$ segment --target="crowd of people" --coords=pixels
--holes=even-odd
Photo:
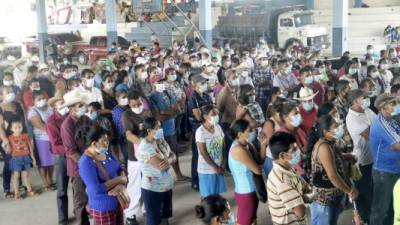
[[[170,49],[161,49],[156,41],[151,48],[141,47],[134,40],[127,53],[113,48],[106,61],[97,61],[92,68],[81,69],[70,62],[56,61],[41,65],[36,58],[1,75],[0,131],[1,149],[4,162],[3,186],[6,197],[19,199],[40,194],[31,184],[30,173],[35,166],[39,172],[44,191],[57,191],[58,224],[68,224],[68,186],[72,186],[74,215],[80,225],[89,224],[89,216],[98,224],[136,224],[140,211],[145,212],[146,225],[168,224],[175,208],[173,200],[174,185],[179,182],[191,182],[192,189],[199,192],[200,203],[193,212],[206,224],[228,224],[251,225],[257,221],[257,210],[259,203],[268,205],[273,224],[297,224],[334,225],[345,208],[353,205],[356,209],[353,219],[361,224],[383,225],[398,224],[400,220],[400,200],[393,197],[400,195],[400,102],[400,65],[396,50],[390,49],[377,52],[369,45],[364,56],[351,58],[348,51],[337,61],[324,59],[320,54],[294,45],[286,50],[270,48],[262,38],[256,48],[231,49],[228,44],[221,47],[217,41],[210,49],[196,42],[192,47],[174,41]],[[183,145],[188,142],[191,149],[191,171],[184,171],[179,164]],[[234,213],[223,195],[229,188],[225,182],[230,173],[234,182],[234,198],[237,209]]]

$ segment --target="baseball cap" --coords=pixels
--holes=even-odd
[[[396,101],[396,97],[387,93],[386,93],[379,95],[375,101],[374,106],[378,109],[384,105],[391,102]]]
[[[353,101],[360,97],[363,97],[367,95],[361,90],[357,89],[355,90],[351,90],[348,95],[347,98],[349,104],[352,105]]]

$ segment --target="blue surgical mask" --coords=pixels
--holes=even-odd
[[[300,126],[300,125],[302,122],[302,118],[300,114],[297,114],[291,117],[291,122],[294,127],[296,127]]]
[[[290,161],[291,166],[294,167],[296,166],[301,159],[301,156],[300,151],[301,150],[297,149],[296,150],[292,155],[292,159]]]
[[[311,111],[312,110],[314,106],[313,102],[303,102],[302,105],[303,109],[307,111]]]
[[[309,85],[313,83],[314,79],[313,76],[308,76],[310,77],[306,77],[305,80],[305,84]]]
[[[97,119],[98,115],[98,113],[97,112],[94,112],[90,113],[86,113],[86,114],[90,119],[94,121],[95,120]]]
[[[362,106],[364,110],[368,109],[370,106],[370,98],[366,98],[362,100],[364,101],[363,102]]]
[[[108,148],[106,147],[99,147],[101,148],[96,148],[96,152],[100,154],[106,154],[108,150]]]
[[[212,116],[209,122],[213,125],[217,125],[219,122],[219,116],[218,115],[216,116]]]
[[[254,132],[250,132],[248,138],[247,142],[250,143],[254,143],[255,139],[256,141],[257,135],[256,131],[252,131]]]
[[[86,111],[86,107],[82,106],[84,107],[80,107],[76,113],[77,118],[78,117],[82,117],[81,116],[85,115]]]
[[[392,116],[396,116],[400,114],[400,104],[397,104],[394,108],[392,113],[391,114]]]
[[[336,128],[335,131],[335,138],[338,140],[342,139],[342,138],[344,134],[344,130],[343,126],[340,126]]]
[[[155,134],[155,139],[158,140],[162,139],[164,136],[163,129],[161,128],[157,130]]]

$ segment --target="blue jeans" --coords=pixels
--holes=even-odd
[[[196,143],[195,138],[195,133],[197,129],[201,124],[197,123],[192,123],[191,121],[192,131],[192,152],[191,169],[192,183],[192,187],[196,187],[194,188],[198,190],[199,184],[199,180],[197,170],[198,161],[198,157],[199,157]]]
[[[378,171],[373,169],[372,173],[373,179],[373,199],[371,207],[370,225],[389,225],[393,224],[394,217],[393,202],[393,189],[396,182],[400,177],[400,174],[394,174],[383,172]]]
[[[369,220],[371,212],[371,206],[373,191],[372,167],[372,164],[371,164],[363,166],[359,166],[362,174],[362,178],[354,184],[359,192],[359,196],[356,201],[358,211],[361,217],[364,222],[369,224]]]
[[[67,175],[67,169],[66,160],[65,156],[60,155],[56,155],[55,160],[55,170],[57,189],[57,200],[58,216],[58,220],[59,224],[63,224],[68,222],[68,186],[69,178]]]
[[[311,224],[314,225],[336,225],[340,214],[343,211],[344,207],[344,202],[345,198],[343,197],[341,198],[340,198],[335,202],[328,206],[322,205],[314,201],[311,205]]]
[[[268,176],[271,171],[273,167],[273,160],[271,158],[267,157],[266,157],[264,161],[263,167],[265,175],[266,175],[267,178]]]
[[[4,160],[3,173],[3,189],[5,193],[8,192],[10,192],[10,187],[11,177],[12,173],[11,172],[9,163],[11,158],[11,155],[5,153],[5,152],[0,146],[0,153],[1,153]]]

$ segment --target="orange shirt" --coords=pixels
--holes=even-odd
[[[30,139],[28,135],[29,134],[24,133],[19,136],[11,135],[8,137],[9,141],[11,150],[11,154],[13,157],[20,156],[26,156],[30,154],[29,143]]]

